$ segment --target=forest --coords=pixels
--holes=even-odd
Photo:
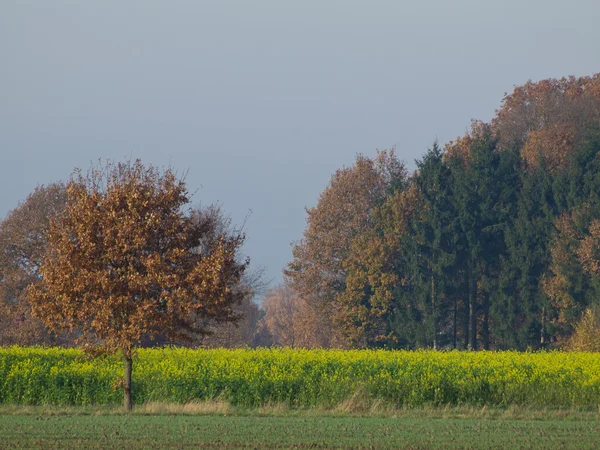
[[[394,149],[378,151],[375,157],[357,156],[354,164],[336,171],[314,207],[307,210],[307,223],[302,239],[293,245],[293,258],[284,271],[284,283],[267,291],[260,305],[258,301],[266,284],[261,272],[247,272],[235,278],[234,310],[227,321],[209,320],[202,324],[203,335],[185,345],[211,347],[270,346],[340,348],[515,350],[559,348],[600,350],[600,156],[600,73],[589,77],[554,79],[526,83],[505,96],[490,123],[474,121],[466,134],[447,144],[434,143],[418,161],[412,174]],[[27,288],[39,280],[50,223],[63,212],[67,201],[66,183],[59,182],[38,188],[0,223],[0,345],[74,345],[73,333],[50,331],[31,311]],[[241,235],[218,205],[194,210],[193,218],[209,227],[211,237],[227,236],[238,245]],[[162,345],[173,342],[156,333],[142,338],[142,346]]]
[[[416,164],[417,170],[410,175],[393,151],[381,152],[373,159],[358,156],[354,165],[336,172],[314,208],[309,210],[304,238],[294,246],[294,257],[286,271],[290,286],[303,298],[320,308],[331,325],[332,337],[352,346],[396,348],[527,349],[585,345],[587,350],[597,350],[597,310],[600,267],[600,74],[591,77],[554,79],[526,83],[505,96],[491,123],[473,122],[470,131],[442,148],[436,142]]]

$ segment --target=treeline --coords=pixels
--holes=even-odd
[[[378,152],[374,159],[359,155],[353,165],[336,171],[315,207],[308,210],[307,226],[302,239],[293,246],[293,259],[285,270],[285,284],[268,291],[260,309],[255,300],[266,284],[261,272],[247,272],[231,291],[236,298],[235,314],[239,321],[205,321],[204,336],[185,345],[215,347],[263,346],[373,348],[536,349],[576,344],[583,349],[593,339],[600,351],[600,136],[600,73],[591,77],[554,79],[526,83],[505,96],[491,123],[473,122],[469,133],[442,147],[435,142],[410,173],[393,150]],[[39,268],[46,249],[48,224],[64,210],[67,199],[64,183],[39,187],[0,223],[0,345],[74,345],[74,335],[52,335],[33,314],[24,294],[28,286],[40,280]],[[240,233],[217,205],[192,210],[192,218],[206,225],[206,240]],[[167,344],[157,335],[142,346]]]
[[[600,302],[600,74],[591,77],[529,82],[505,97],[491,124],[474,122],[469,133],[442,148],[436,143],[417,163],[417,170],[411,175],[393,151],[380,152],[373,160],[359,155],[353,165],[336,172],[314,208],[310,209],[303,239],[294,246],[294,258],[285,272],[290,289],[326,318],[337,342],[354,347],[498,349],[535,349],[565,344],[583,313]]]

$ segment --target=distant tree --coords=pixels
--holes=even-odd
[[[210,220],[193,220],[190,211],[183,210],[190,200],[185,182],[169,169],[163,172],[151,166],[146,167],[139,161],[124,163],[109,163],[92,167],[86,175],[76,171],[66,186],[67,198],[66,206],[59,218],[50,221],[47,252],[42,259],[39,269],[41,280],[28,288],[27,294],[35,315],[53,330],[67,329],[79,331],[79,341],[90,351],[120,353],[124,361],[124,404],[127,411],[132,408],[131,385],[132,361],[136,348],[144,338],[162,335],[171,340],[182,340],[202,332],[202,326],[207,320],[226,321],[235,319],[233,306],[239,301],[238,293],[231,288],[238,284],[247,266],[247,261],[240,263],[237,256],[244,239],[243,235],[222,235],[217,239],[204,239],[213,235],[214,222]]]
[[[254,347],[259,345],[261,326],[261,313],[257,299],[260,295],[264,295],[269,282],[265,277],[265,272],[263,268],[246,271],[241,281],[231,289],[239,293],[240,302],[233,307],[235,315],[238,317],[238,321],[219,322],[211,319],[206,325],[206,334],[198,344],[207,347],[216,347],[231,348]]]
[[[233,311],[239,318],[237,321],[208,323],[205,328],[206,334],[199,343],[204,347],[219,348],[240,348],[254,346],[259,329],[260,314],[259,307],[253,300],[253,295],[245,295],[239,304],[234,306]]]
[[[263,323],[271,338],[271,345],[306,348],[325,347],[336,346],[332,339],[332,331],[330,325],[319,309],[299,296],[288,284],[284,283],[268,291],[262,303],[261,308],[264,312]]]
[[[293,348],[298,346],[300,332],[299,325],[301,310],[300,299],[289,286],[281,286],[270,290],[263,301],[262,308],[265,313],[264,322],[272,337],[274,344]]]
[[[39,186],[0,223],[0,345],[11,345],[68,344],[73,342],[66,335],[57,336],[50,334],[44,324],[31,315],[31,308],[24,293],[27,286],[41,278],[39,268],[46,249],[46,235],[51,219],[56,217],[63,211],[66,201],[66,189],[63,183],[54,183],[46,186]]]
[[[266,278],[264,268],[260,267],[252,270],[246,270],[239,283],[231,288],[239,298],[239,302],[233,308],[238,320],[234,321],[221,322],[217,320],[207,320],[204,327],[206,333],[196,341],[188,342],[179,342],[180,345],[233,348],[252,346],[259,331],[259,324],[260,312],[256,299],[264,294],[270,281]],[[195,207],[192,211],[192,220],[199,225],[206,223],[212,224],[210,231],[206,233],[202,240],[202,246],[206,247],[215,242],[223,236],[234,237],[241,234],[241,230],[234,226],[231,217],[226,214],[220,204],[211,204]],[[243,256],[238,253],[239,264],[243,262]]]

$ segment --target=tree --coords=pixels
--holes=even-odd
[[[491,297],[496,289],[501,257],[505,253],[504,234],[509,217],[512,215],[515,203],[518,161],[514,152],[509,149],[497,151],[496,142],[489,129],[482,136],[473,140],[470,146],[470,153],[464,161],[455,157],[450,160],[453,183],[453,200],[459,223],[463,242],[461,243],[466,269],[466,296],[468,300],[468,309],[465,313],[466,318],[464,334],[466,346],[477,350],[478,319],[481,315],[481,335],[484,349],[488,349],[490,345],[490,331],[489,318]]]
[[[420,329],[422,316],[416,305],[412,284],[407,268],[408,252],[413,250],[406,246],[406,240],[410,232],[410,223],[422,210],[418,191],[414,185],[402,190],[397,190],[384,201],[374,212],[374,228],[353,240],[350,256],[343,262],[347,274],[346,289],[338,295],[335,319],[350,343],[361,347],[386,346],[390,347],[412,345],[418,340],[408,329],[417,322]]]
[[[190,200],[185,182],[169,169],[163,172],[152,166],[147,167],[138,161],[125,163],[111,163],[92,167],[86,175],[76,170],[66,187],[67,196],[66,207],[58,219],[51,220],[48,235],[48,247],[40,265],[41,280],[28,288],[27,296],[33,307],[33,313],[53,330],[67,329],[79,331],[78,341],[93,352],[118,352],[124,359],[124,406],[129,411],[132,407],[131,385],[132,363],[136,348],[144,338],[162,335],[171,340],[185,339],[202,332],[202,324],[207,320],[226,321],[235,319],[233,305],[239,301],[239,294],[231,288],[239,283],[249,261],[238,262],[237,254],[245,236],[221,234],[217,239],[204,239],[213,232],[214,222],[207,220],[193,220],[191,212],[183,210]]]
[[[504,234],[507,254],[502,257],[498,291],[492,314],[494,318],[496,347],[503,349],[515,348],[519,349],[538,348],[547,344],[547,333],[546,320],[548,308],[547,298],[541,287],[540,281],[547,270],[550,262],[550,244],[554,230],[554,219],[557,213],[552,186],[552,176],[541,156],[541,160],[533,171],[521,170],[516,209]]]
[[[443,160],[443,154],[436,141],[433,146],[417,164],[418,170],[415,176],[415,183],[419,190],[422,210],[412,222],[412,246],[414,251],[410,252],[414,287],[421,300],[427,334],[434,349],[438,348],[439,340],[443,327],[442,319],[453,314],[452,333],[453,348],[456,348],[457,321],[457,298],[453,298],[450,305],[450,281],[453,277],[454,263],[457,257],[455,249],[456,235],[458,228],[457,215],[451,200],[451,172]]]
[[[299,296],[288,284],[284,283],[268,291],[262,303],[261,307],[264,312],[263,322],[272,339],[272,344],[294,348],[309,348],[334,346],[330,324],[317,308]]]
[[[239,318],[237,322],[214,323],[210,323],[205,327],[207,334],[201,339],[201,345],[205,347],[220,348],[240,348],[250,346],[255,346],[254,342],[259,330],[259,325],[260,313],[258,305],[254,302],[252,295],[247,295],[242,299],[240,303],[234,307],[234,312]]]
[[[270,290],[263,301],[262,308],[265,312],[264,323],[273,338],[274,344],[293,348],[299,346],[300,328],[299,324],[301,313],[300,299],[289,286],[282,285]]]
[[[493,132],[498,139],[499,148],[504,149],[516,144],[521,150],[521,155],[528,168],[534,169],[540,161],[540,152],[549,171],[555,172],[567,165],[577,142],[588,127],[597,125],[600,118],[600,73],[590,77],[547,79],[536,82],[529,81],[523,85],[515,88],[511,94],[506,94],[491,124]]]
[[[46,248],[46,232],[52,219],[63,211],[66,200],[66,191],[64,183],[55,183],[45,186],[39,186],[0,223],[0,345],[23,345],[56,344],[67,345],[73,342],[66,336],[53,336],[40,321],[31,315],[31,308],[26,299],[24,293],[28,285],[40,279],[39,267]]]
[[[41,278],[39,271],[40,262],[47,248],[47,232],[51,218],[55,218],[63,212],[66,202],[66,187],[62,181],[45,186],[39,186],[0,223],[0,345],[55,345],[70,346],[74,344],[74,336],[66,333],[58,335],[49,332],[46,326],[38,319],[31,314],[31,307],[23,294],[28,286]],[[258,323],[258,307],[253,300],[258,295],[263,293],[266,282],[264,278],[264,270],[259,269],[245,273],[240,283],[235,288],[240,294],[244,293],[245,297],[235,308],[236,313],[240,318],[239,323],[206,323],[206,329],[212,336],[202,336],[201,341],[195,342],[183,341],[176,344],[185,345],[238,346],[251,345]],[[199,223],[210,224],[210,235],[204,236],[203,241],[216,240],[223,234],[233,236],[242,232],[233,226],[231,218],[226,215],[218,203],[192,208],[192,218]],[[143,340],[142,346],[160,345],[165,342],[164,336],[156,336],[154,340]]]
[[[589,308],[584,311],[579,321],[575,326],[573,334],[570,337],[567,343],[567,350],[573,351],[600,352],[600,311],[597,306],[594,308]]]
[[[332,319],[335,313],[337,296],[346,289],[346,272],[344,262],[350,254],[354,240],[373,229],[374,225],[374,212],[394,190],[401,189],[406,182],[407,174],[403,164],[398,160],[393,150],[380,152],[374,160],[359,155],[353,166],[338,170],[332,177],[329,185],[320,196],[317,206],[308,210],[307,226],[302,240],[293,247],[293,259],[285,272],[293,289],[305,300],[319,307],[325,316]]]

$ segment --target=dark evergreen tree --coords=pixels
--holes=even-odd
[[[420,161],[416,161],[418,169],[414,181],[420,193],[423,209],[413,222],[411,238],[407,245],[412,247],[408,254],[412,256],[408,261],[415,295],[419,300],[420,308],[423,312],[423,325],[428,344],[435,348],[455,341],[453,323],[447,320],[456,310],[453,303],[457,299],[451,297],[449,287],[452,269],[456,256],[454,252],[454,238],[458,224],[451,199],[451,174],[448,166],[444,163],[442,151],[436,142]]]
[[[523,349],[529,347],[538,348],[546,343],[545,317],[548,305],[548,301],[540,285],[540,281],[550,262],[549,246],[554,229],[553,222],[557,211],[552,188],[552,177],[540,154],[540,162],[534,171],[523,170],[521,173],[516,211],[505,233],[506,255],[503,259],[498,281],[499,287],[493,304],[492,315],[496,347],[504,349],[512,348]]]
[[[516,190],[518,178],[518,161],[516,153],[510,150],[496,151],[495,141],[489,132],[472,141],[469,154],[464,164],[453,163],[453,198],[460,225],[460,232],[464,235],[466,275],[466,287],[468,326],[465,326],[465,340],[469,348],[478,349],[478,331],[481,336],[483,348],[490,349],[490,311],[491,301],[498,288],[498,277],[501,259],[505,253],[504,234],[509,219],[515,206]]]

